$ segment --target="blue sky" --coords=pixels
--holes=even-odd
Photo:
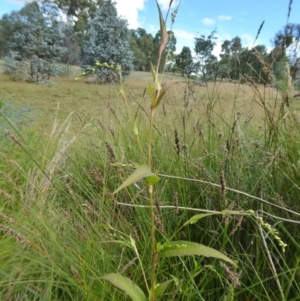
[[[256,44],[265,44],[268,48],[272,46],[271,40],[273,39],[275,33],[279,30],[286,24],[289,0],[207,0],[203,1],[197,0],[182,0],[175,23],[173,27],[177,41],[177,52],[180,52],[183,46],[189,46],[192,50],[194,46],[193,38],[198,35],[207,35],[216,28],[217,32],[218,42],[215,50],[215,54],[219,53],[222,42],[226,39],[231,39],[237,36],[241,37],[243,46],[251,47],[253,43],[259,26],[265,19],[265,23],[258,40]],[[131,28],[142,27],[154,35],[159,28],[159,24],[155,0],[115,0],[119,14],[127,18]],[[19,10],[28,0],[0,0],[0,16],[13,10]],[[300,0],[293,0],[290,22],[299,23],[300,7]],[[170,0],[158,0],[165,14]],[[174,9],[180,0],[174,0],[172,6]]]

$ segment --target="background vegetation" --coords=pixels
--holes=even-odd
[[[249,50],[241,48],[238,37],[225,43],[221,61],[216,61],[204,50],[213,48],[213,34],[208,37],[198,37],[197,42],[200,58],[194,63],[201,71],[201,76],[181,81],[180,74],[169,72],[163,74],[162,82],[172,84],[156,113],[153,136],[153,168],[162,179],[155,187],[156,223],[157,242],[167,239],[195,214],[225,210],[254,211],[254,216],[234,215],[209,216],[178,231],[175,239],[194,241],[221,251],[237,263],[237,269],[217,260],[200,256],[164,259],[159,262],[157,282],[174,279],[160,300],[300,300],[300,265],[299,140],[299,92],[289,85],[289,80],[283,71],[288,60],[293,74],[297,59],[292,61],[285,48],[275,46],[273,53],[265,53],[262,48]],[[151,268],[150,218],[146,184],[140,181],[116,194],[112,192],[132,173],[135,163],[143,162],[149,135],[150,101],[147,91],[148,84],[153,79],[150,72],[135,71],[125,79],[123,90],[113,85],[93,85],[94,78],[74,82],[74,78],[80,74],[81,68],[71,66],[69,61],[63,61],[56,67],[60,75],[54,82],[46,80],[43,86],[19,80],[22,73],[19,68],[13,72],[7,67],[9,62],[6,58],[1,63],[7,75],[1,75],[0,100],[0,251],[0,300],[131,300],[100,278],[103,274],[116,272],[130,278],[145,291],[143,272],[150,279]],[[150,58],[143,55],[141,39],[150,43],[152,36],[140,29],[130,44],[140,51],[141,61]],[[176,65],[184,75],[191,75],[182,62],[193,64],[186,48],[179,59],[175,57]],[[84,32],[74,25],[74,45],[80,59]],[[10,62],[24,63],[24,69],[31,65],[29,59],[16,60],[10,57]],[[67,6],[63,9],[80,15],[80,7]],[[171,45],[165,54],[166,63],[174,50]],[[230,80],[220,73],[226,67],[230,73]],[[4,20],[17,17],[12,14],[1,19],[2,27]],[[136,241],[136,250],[130,244],[130,237]],[[96,13],[92,8],[88,20]],[[132,47],[134,60],[138,59]],[[141,69],[148,70],[146,62]]]

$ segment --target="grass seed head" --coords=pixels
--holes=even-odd
[[[115,154],[112,147],[111,146],[108,142],[105,142],[105,143],[107,150],[110,162],[112,163],[115,162],[116,156],[115,158]]]
[[[175,128],[174,132],[175,140],[175,150],[178,156],[180,153],[180,149],[181,151],[180,146],[179,139],[177,130]]]
[[[5,225],[0,225],[0,229],[1,231],[9,236],[14,237],[16,241],[20,242],[21,244],[25,244],[27,246],[31,245],[30,244],[29,240],[23,235],[19,233],[13,229]]]

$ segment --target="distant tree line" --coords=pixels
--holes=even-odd
[[[119,17],[113,0],[41,0],[28,3],[19,11],[14,11],[3,16],[0,20],[0,57],[5,60],[4,68],[7,73],[22,73],[26,78],[36,82],[48,80],[59,72],[56,62],[63,63],[69,65],[79,65],[86,69],[95,65],[97,61],[111,65],[121,65],[123,75],[128,75],[132,70],[149,71],[150,60],[156,66],[161,37],[160,30],[154,36],[142,28],[129,31],[127,21]],[[276,33],[273,42],[274,48],[270,51],[263,45],[258,45],[250,49],[242,45],[241,38],[237,36],[231,40],[222,41],[220,59],[213,54],[217,41],[215,31],[208,35],[199,35],[194,38],[194,49],[184,46],[180,53],[176,52],[176,38],[173,31],[168,32],[169,38],[168,43],[162,57],[161,73],[164,65],[167,72],[172,72],[188,77],[195,76],[204,82],[218,78],[226,78],[230,80],[242,80],[248,77],[258,83],[268,84],[275,78],[280,81],[283,77],[286,65],[290,66],[292,80],[299,83],[300,63],[300,24],[288,24]],[[118,76],[113,69],[106,69],[95,70],[98,82],[104,83],[118,81]]]

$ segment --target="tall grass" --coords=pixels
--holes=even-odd
[[[255,92],[248,94],[250,102],[242,102],[246,95],[237,87],[234,101],[224,98],[224,85],[209,85],[206,89],[198,88],[191,94],[179,86],[170,91],[158,112],[153,134],[153,164],[163,180],[157,184],[154,201],[157,209],[158,242],[171,233],[199,210],[254,210],[279,231],[281,239],[288,245],[284,254],[277,241],[266,232],[260,232],[256,219],[239,216],[208,217],[176,234],[177,239],[195,241],[222,251],[238,262],[239,269],[234,271],[228,266],[203,258],[160,261],[158,281],[173,277],[177,279],[164,299],[221,300],[232,294],[238,300],[282,300],[278,282],[286,300],[297,300],[299,293],[299,178],[298,174],[299,120],[296,104],[293,99],[280,111],[282,100],[274,91],[266,92],[266,106],[260,109]],[[145,268],[150,266],[149,220],[147,194],[141,182],[131,186],[116,196],[112,193],[133,170],[132,163],[142,160],[129,120],[121,107],[112,107],[108,104],[100,119],[89,120],[79,112],[60,122],[42,136],[13,130],[2,140],[1,153],[1,261],[1,300],[16,300],[125,300],[124,296],[104,283],[99,277],[108,272],[117,271],[130,277],[139,285],[143,285],[142,274],[134,252],[127,244],[128,236],[135,238]],[[143,100],[130,103],[130,111],[139,110],[137,122],[141,147],[145,149],[147,143],[146,126],[148,120],[147,105]],[[267,122],[265,115],[274,118],[273,122]],[[226,100],[229,112],[223,109]]]
[[[205,88],[177,83],[169,90],[157,110],[153,123],[151,164],[162,180],[155,185],[154,201],[156,241],[161,242],[175,233],[176,240],[193,241],[221,251],[238,263],[237,269],[219,261],[203,257],[189,257],[161,259],[156,270],[157,283],[173,278],[172,283],[160,300],[299,300],[300,290],[300,213],[299,190],[300,186],[299,167],[299,109],[296,99],[289,91],[258,86],[249,80],[246,84],[209,83]],[[151,279],[151,242],[149,236],[151,228],[147,189],[142,182],[138,182],[114,195],[113,191],[132,173],[136,162],[143,162],[149,140],[148,128],[150,117],[148,96],[143,96],[139,83],[130,89],[126,87],[128,112],[121,93],[113,104],[106,94],[102,95],[102,115],[92,118],[80,111],[72,112],[61,120],[60,115],[66,116],[66,111],[53,113],[51,125],[43,132],[15,127],[8,114],[2,115],[6,125],[6,133],[0,140],[1,171],[0,192],[0,300],[130,300],[126,296],[103,280],[100,276],[114,271],[126,276],[147,292],[144,278]],[[255,211],[252,216],[226,214],[206,217],[193,224],[180,228],[194,214],[222,211]],[[130,236],[136,241],[136,250],[130,243]]]

